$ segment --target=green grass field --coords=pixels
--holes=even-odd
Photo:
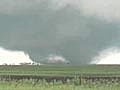
[[[118,65],[101,65],[95,66],[97,65],[79,66],[28,66],[24,65],[22,66],[0,66],[0,90],[120,90],[120,66]],[[51,82],[46,81],[46,79],[33,78],[33,76],[35,77],[40,76],[44,78],[45,75],[49,81],[49,77],[50,78]],[[67,77],[74,77],[73,79],[69,79],[65,82],[61,82]],[[56,79],[52,77],[56,77],[60,80],[59,81],[53,80]],[[22,79],[18,77],[20,77],[21,75]],[[84,76],[84,75],[88,75],[89,76]],[[25,78],[27,77],[31,77],[29,78]],[[17,75],[17,80],[16,78]],[[25,75],[26,77],[24,77]],[[62,79],[61,77],[62,75]]]
[[[22,65],[24,66],[0,66],[0,75],[5,75],[3,74],[8,75],[68,75],[83,74],[120,74],[120,66],[118,65],[98,65],[100,66],[95,65],[81,66],[28,66]]]
[[[120,90],[120,87],[96,87],[98,88],[94,87],[89,88],[89,87],[76,86],[68,85],[70,86],[66,85],[50,86],[39,86],[33,87],[26,85],[22,86],[18,86],[18,87],[11,86],[5,87],[7,86],[1,86],[3,87],[0,86],[1,89],[0,90]]]
[[[120,90],[120,86],[116,84],[112,85],[93,85],[95,86],[88,85],[82,86],[84,85],[79,86],[81,85],[77,86],[73,84],[66,84],[58,83],[52,84],[54,83],[49,83],[43,82],[45,83],[39,83],[34,86],[32,85],[34,85],[33,82],[27,81],[26,80],[23,82],[16,83],[15,81],[7,82],[6,81],[0,82],[0,90]]]

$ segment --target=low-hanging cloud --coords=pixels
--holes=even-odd
[[[59,10],[64,8],[68,6],[73,7],[75,9],[79,11],[84,15],[88,17],[91,16],[98,17],[96,18],[108,21],[113,21],[117,20],[116,21],[120,20],[120,1],[118,0],[91,0],[93,1],[87,0],[49,0],[51,1],[45,0],[33,0],[35,1],[29,0],[9,0],[11,1],[7,0],[0,0],[0,13],[9,14],[15,15],[16,14],[31,14],[29,13],[34,14],[32,13],[36,14],[40,14],[41,12],[41,8],[45,8],[55,10]]]
[[[98,56],[94,57],[93,62],[92,60],[91,64],[120,64],[120,48],[116,47],[112,47],[107,49],[106,49],[100,52]]]
[[[54,4],[55,7],[56,5],[56,8],[54,7],[56,10],[63,8],[67,6],[70,6],[78,10],[84,15],[88,17],[92,16],[102,20],[111,21],[109,22],[113,21],[117,21],[120,20],[120,9],[119,11],[120,7],[120,1],[118,0],[91,0],[93,1],[87,0],[59,0],[61,1],[57,0],[52,0]]]
[[[40,9],[41,5],[41,3],[45,0],[33,0],[35,1],[31,0],[10,0],[12,1],[6,0],[0,0],[0,13],[4,14],[15,15],[22,15],[20,14],[24,15],[22,14],[36,13],[34,12],[35,10],[37,14],[39,9]]]
[[[91,0],[93,1],[87,0],[81,0],[80,5],[80,9],[83,14],[87,16],[94,16],[99,18],[100,19],[106,20],[109,21],[113,21],[118,20],[116,21],[120,20],[120,9],[119,11],[120,7],[120,4],[119,6],[120,2],[119,0]]]
[[[15,65],[28,64],[32,64],[33,62],[30,58],[28,54],[26,54],[22,51],[14,51],[5,49],[1,47],[0,48],[0,65]]]
[[[70,61],[72,63],[78,64],[82,64],[89,63],[94,56],[96,56],[97,53],[110,45],[112,46],[117,44],[118,46],[119,42],[119,38],[118,37],[120,36],[118,24],[114,23],[107,23],[102,20],[105,20],[109,22],[114,21],[119,21],[119,8],[118,4],[119,2],[118,0],[112,1],[114,0],[101,0],[103,1],[95,0],[90,1],[86,0],[18,0],[0,0],[0,20],[1,18],[0,25],[0,46],[3,46],[10,49],[19,50],[24,50],[24,51],[29,53],[32,59],[36,61],[41,62],[42,60],[38,57],[41,56],[45,57],[47,56],[51,53],[55,53],[58,55],[63,55],[65,59]],[[117,4],[114,3],[116,2]]]
[[[46,59],[47,59],[47,63],[54,63],[52,64],[59,63],[69,63],[68,59],[67,61],[63,56],[55,55],[51,55],[53,54],[49,55]]]

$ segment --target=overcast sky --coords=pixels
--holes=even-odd
[[[56,54],[64,57],[68,60],[72,62],[74,64],[82,64],[89,63],[92,59],[94,57],[101,51],[107,48],[115,46],[119,47],[120,45],[120,1],[118,0],[91,0],[93,1],[87,0],[0,0],[0,46],[6,48],[14,50],[21,50],[26,52],[30,54],[31,58],[37,61],[41,61],[41,57],[46,57],[51,54]]]

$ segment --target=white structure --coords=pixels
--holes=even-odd
[[[120,64],[120,49],[116,47],[112,47],[114,48],[111,48],[104,50],[101,52],[100,53],[97,57],[95,57],[93,61],[92,60],[91,64]]]
[[[0,48],[0,65],[16,65],[27,64],[31,65],[33,62],[30,58],[28,54],[26,54],[22,51],[13,51],[2,48]]]
[[[47,58],[48,61],[46,62],[51,63],[68,63],[68,62],[64,57],[56,55],[49,55]]]

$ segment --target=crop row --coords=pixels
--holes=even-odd
[[[46,83],[57,82],[62,82],[63,84],[67,83],[65,84],[69,83],[73,83],[77,85],[84,85],[89,84],[89,85],[101,83],[101,84],[114,83],[119,83],[120,85],[120,76],[116,76],[110,75],[106,76],[108,75],[102,76],[104,75],[98,75],[94,74],[96,75],[91,74],[93,75],[83,74],[85,75],[81,74],[83,75],[68,76],[45,76],[29,75],[0,75],[0,81],[15,81],[17,82],[26,80],[30,81],[28,80],[32,81],[31,80],[36,82],[43,81],[48,82]]]

